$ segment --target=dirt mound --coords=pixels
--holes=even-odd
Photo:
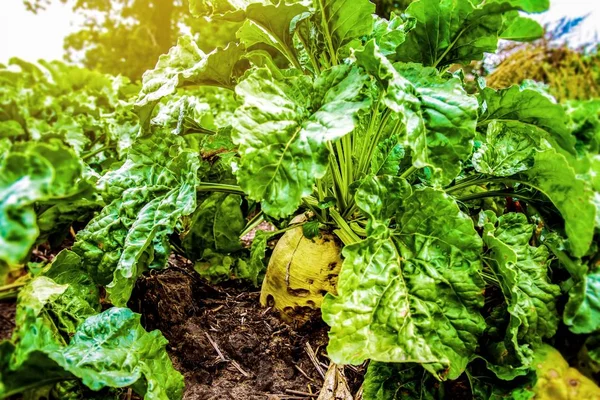
[[[182,260],[177,260],[178,265],[157,273],[151,273],[139,280],[131,305],[134,310],[142,313],[142,320],[147,329],[160,329],[170,343],[169,351],[177,369],[185,375],[186,381],[185,399],[203,400],[314,399],[323,384],[321,373],[327,370],[328,360],[324,354],[327,338],[327,327],[318,316],[300,328],[296,329],[280,321],[270,309],[262,309],[259,304],[259,291],[233,286],[210,286],[201,281],[193,269]],[[357,391],[362,379],[362,370],[346,368],[346,372],[353,394]]]

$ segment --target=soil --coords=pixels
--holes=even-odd
[[[185,400],[238,400],[315,399],[324,382],[321,373],[326,373],[329,361],[324,351],[327,341],[327,327],[318,315],[314,315],[309,322],[300,327],[294,327],[283,323],[271,309],[260,308],[258,289],[232,285],[212,286],[202,281],[186,260],[172,257],[168,270],[150,273],[139,280],[129,307],[142,314],[142,322],[147,330],[160,329],[170,343],[168,349],[175,366],[186,378]],[[356,394],[362,381],[364,368],[346,367],[345,372],[352,392]],[[317,356],[311,360],[311,351]]]
[[[0,340],[10,339],[13,330],[15,326],[15,317],[16,305],[14,300],[0,300]]]

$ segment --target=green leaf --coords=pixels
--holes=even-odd
[[[143,126],[147,127],[152,111],[159,100],[175,92],[177,88],[191,85],[198,86],[215,86],[232,89],[235,85],[235,80],[249,66],[242,58],[245,52],[242,45],[230,44],[224,49],[218,48],[207,54],[201,51],[191,36],[181,36],[178,41],[177,45],[171,48],[168,54],[160,56],[159,60],[153,70],[146,71],[143,76],[143,87],[134,106]]]
[[[107,205],[78,235],[73,250],[82,257],[84,263],[98,284],[106,285],[109,298],[114,305],[126,305],[137,278],[148,268],[164,268],[170,253],[169,237],[181,217],[191,214],[196,209],[196,188],[199,183],[198,177],[199,161],[197,154],[185,150],[185,143],[182,138],[164,133],[156,134],[138,139],[128,155],[127,161],[119,169],[107,173],[99,182],[105,189],[104,197]]]
[[[502,321],[500,326],[491,328],[500,331],[486,346],[489,355],[488,360],[492,365],[488,365],[499,377],[510,380],[519,375],[524,375],[530,369],[534,350],[542,344],[543,339],[553,337],[558,327],[559,318],[555,302],[560,293],[560,289],[557,285],[551,284],[548,278],[548,250],[545,246],[533,247],[529,245],[535,227],[527,222],[527,218],[524,214],[510,213],[500,217],[496,227],[493,222],[487,222],[484,226],[483,240],[488,248],[489,254],[486,259],[498,281],[506,302],[509,319],[505,332],[501,332],[506,321]]]
[[[145,332],[140,323],[140,315],[124,308],[112,308],[98,315],[88,318],[79,328],[67,347],[49,354],[59,365],[81,379],[86,386],[95,391],[105,386],[116,387],[133,386],[137,393],[144,395],[144,399],[177,399],[182,397],[183,387],[183,378],[173,367],[165,349],[167,342],[159,331]]]
[[[546,132],[545,138],[553,144],[557,143],[556,150],[560,149],[569,154],[575,154],[574,146],[575,140],[568,127],[569,119],[563,108],[549,97],[536,90],[528,89],[522,89],[518,86],[513,86],[509,88],[497,91],[490,88],[484,88],[481,92],[480,100],[481,106],[481,113],[478,124],[480,126],[485,126],[493,120],[508,121],[518,121],[524,124],[535,126]]]
[[[442,192],[431,189],[423,189],[415,192],[404,201],[396,219],[398,230],[390,231],[379,228],[362,241],[345,247],[343,253],[345,260],[338,280],[338,296],[326,296],[322,308],[323,318],[331,326],[328,353],[334,362],[359,364],[367,358],[383,362],[416,362],[441,379],[455,379],[462,373],[477,347],[478,338],[485,326],[478,309],[483,305],[483,282],[479,275],[481,268],[479,257],[482,245],[470,219],[460,211],[456,203]],[[384,204],[393,204],[391,199],[380,199],[378,193],[396,193],[379,189],[370,196],[364,196],[364,211],[376,217],[390,215]]]
[[[82,166],[79,160],[73,152],[58,143],[46,144],[29,142],[24,144],[14,145],[1,162],[0,167],[0,263],[17,264],[25,258],[38,237],[39,233],[34,206],[38,201],[63,201],[68,202],[69,197],[73,196],[87,188],[82,176]]]
[[[44,203],[38,213],[37,224],[40,232],[36,242],[39,243],[49,241],[51,245],[62,242],[70,227],[75,223],[87,223],[94,215],[94,213],[102,208],[103,204],[99,196],[92,196],[88,193],[82,192],[83,197],[79,198],[73,198],[66,202],[61,201]],[[91,186],[90,189],[95,190]]]
[[[404,146],[412,149],[413,165],[417,168],[428,167],[432,169],[434,181],[443,185],[451,182],[460,173],[462,161],[467,159],[471,154],[477,119],[477,100],[465,92],[459,78],[444,78],[433,68],[424,68],[416,64],[391,64],[381,53],[372,39],[365,45],[364,49],[355,52],[357,63],[378,80],[385,90],[383,99],[385,104],[393,111],[399,113],[406,131],[403,142]]]
[[[379,142],[371,160],[371,174],[376,175],[397,175],[399,171],[401,162],[405,155],[404,148],[399,142],[399,139],[397,135]]]
[[[0,343],[0,396],[4,398],[33,390],[38,387],[42,387],[54,384],[58,382],[73,378],[73,375],[61,368],[57,368],[55,363],[48,356],[42,352],[36,351],[32,352],[27,359],[16,368],[11,368],[11,358],[15,351],[15,345],[7,340]]]
[[[340,55],[340,49],[355,39],[370,35],[373,29],[373,18],[370,16],[375,13],[375,5],[367,0],[316,0],[316,15],[321,28],[328,51],[329,57],[333,59],[332,64],[337,64],[337,59]]]
[[[500,5],[508,5],[512,7],[517,7],[518,9],[528,13],[540,13],[545,11],[549,8],[550,4],[550,0],[476,0],[472,3],[477,4],[482,4],[484,3]]]
[[[58,284],[50,278],[42,276],[34,279],[24,286],[19,294],[15,320],[18,329],[22,329],[31,315],[37,317],[48,304],[51,303],[66,292],[69,287],[69,284]]]
[[[477,100],[466,93],[459,78],[454,77],[448,78],[440,76],[434,68],[426,68],[413,64],[394,64],[400,74],[411,82],[414,86],[420,103],[420,115],[424,122],[424,129],[420,126],[408,127],[405,145],[413,148],[413,166],[418,168],[429,167],[433,171],[432,180],[442,185],[450,183],[460,172],[462,168],[462,162],[471,155],[477,120]]]
[[[357,112],[369,107],[369,102],[361,92],[367,78],[355,68],[343,65],[324,71],[313,83],[307,76],[293,75],[279,80],[266,69],[256,69],[236,86],[236,93],[243,99],[243,105],[235,112],[233,140],[238,146],[241,160],[237,174],[238,182],[250,199],[260,201],[265,213],[276,218],[289,215],[297,209],[304,197],[312,193],[315,180],[326,174],[329,153],[326,143],[340,138],[354,130]]]
[[[302,225],[303,236],[309,239],[312,239],[320,235],[320,222],[317,220],[311,220]]]
[[[371,400],[389,400],[412,399],[433,400],[442,398],[443,392],[440,387],[440,383],[427,371],[417,364],[399,364],[375,362],[370,362],[365,377],[363,385],[363,398]]]
[[[23,323],[19,340],[13,344],[5,342],[0,345],[0,369],[2,380],[0,387],[0,396],[9,396],[36,387],[50,384],[63,380],[78,378],[89,388],[96,391],[106,387],[120,388],[132,386],[134,391],[148,400],[166,400],[181,399],[183,392],[183,378],[173,367],[165,349],[167,342],[159,331],[145,332],[140,323],[140,316],[125,308],[111,308],[103,313],[87,318],[79,327],[68,345],[60,345],[53,341],[50,329],[30,312]]]
[[[412,194],[412,189],[409,183],[404,179],[392,176],[378,176],[376,177],[368,177],[363,180],[357,190],[355,196],[356,203],[369,217],[368,231],[375,230],[376,226],[383,225],[386,229],[390,222],[391,218],[395,216],[403,201]]]
[[[87,272],[82,264],[81,258],[75,253],[65,249],[58,254],[53,260],[49,269],[43,273],[43,276],[50,278],[56,283],[61,285],[65,284],[69,286],[62,296],[58,297],[51,305],[50,312],[59,330],[69,335],[72,335],[81,322],[90,316],[98,313],[101,309],[99,290],[92,278]]]
[[[417,125],[421,123],[416,112],[418,109],[419,101],[414,88],[408,80],[402,76],[380,50],[375,40],[370,40],[363,48],[355,51],[354,54],[358,65],[366,70],[366,72],[375,77],[384,90],[383,97],[384,104],[393,111],[402,114],[404,125],[410,126]]]
[[[541,38],[544,34],[544,28],[536,21],[532,19],[520,16],[518,12],[514,11],[514,15],[506,19],[504,28],[499,36],[501,39],[525,42],[535,40]]]
[[[407,34],[406,41],[398,47],[395,59],[399,61],[421,63],[426,66],[443,67],[456,63],[467,64],[474,60],[481,60],[485,52],[495,52],[499,38],[504,26],[503,14],[514,11],[532,11],[539,12],[545,10],[549,4],[547,0],[512,1],[508,0],[484,1],[456,0],[419,0],[411,3],[406,10],[407,15],[416,19],[416,27]]]
[[[409,31],[414,28],[416,20],[407,18],[406,20],[394,14],[392,14],[389,20],[375,16],[375,20],[372,35],[380,50],[381,54],[387,57],[395,55],[396,49],[406,40],[406,36]]]
[[[300,67],[295,52],[293,40],[293,31],[290,27],[291,21],[300,14],[309,10],[299,3],[289,4],[283,2],[277,5],[264,5],[259,3],[251,4],[246,8],[246,19],[241,27],[236,34],[237,38],[248,48],[258,44],[266,44],[276,49],[287,58],[289,62],[298,68]]]
[[[534,164],[535,153],[549,147],[543,139],[544,134],[542,130],[537,127],[515,121],[503,121],[494,120],[488,126],[485,141],[473,155],[472,162],[475,169],[479,172],[502,177],[513,175],[531,168]]]
[[[21,124],[16,121],[12,120],[6,121],[0,121],[0,138],[6,138],[17,137],[25,134],[25,130],[23,128]]]
[[[569,299],[565,307],[563,318],[565,323],[571,331],[577,334],[589,333],[593,333],[600,330],[600,269],[596,268],[588,272],[575,277],[576,281],[575,285],[569,290]]]
[[[182,243],[188,257],[193,261],[198,260],[205,249],[211,249],[219,252],[228,253],[242,249],[242,247],[239,236],[246,224],[241,208],[241,197],[237,195],[222,193],[212,193],[204,200],[191,217],[191,226],[188,232],[186,233]]]
[[[545,194],[552,202],[561,214],[565,222],[565,231],[569,241],[569,246],[574,256],[579,257],[584,256],[590,247],[593,239],[596,215],[596,208],[593,202],[594,194],[585,182],[578,179],[573,169],[562,154],[557,153],[554,148],[535,154],[533,167],[522,173],[522,176],[518,176],[518,180],[527,185],[531,186]]]
[[[474,371],[471,364],[471,368],[467,371],[473,399],[478,400],[532,400],[535,395],[533,388],[537,380],[536,372],[530,371],[528,374],[509,381],[500,379],[487,370],[481,368]]]
[[[248,273],[244,276],[240,276],[243,278],[250,279],[256,287],[258,284],[258,276],[263,273],[266,269],[264,262],[267,245],[270,234],[267,232],[258,230],[256,233],[251,246],[251,253],[250,258],[247,262],[248,268]]]
[[[600,154],[600,99],[593,99],[585,101],[570,101],[566,103],[566,109],[571,121],[570,128],[577,141],[576,147],[580,154]]]

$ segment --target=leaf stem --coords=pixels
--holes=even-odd
[[[239,236],[242,237],[246,235],[253,229],[257,226],[264,221],[264,213],[261,209],[252,219],[250,219],[243,230],[240,234]]]
[[[116,145],[106,145],[82,155],[81,158],[81,159],[85,161],[86,160],[106,150],[108,150],[116,147]]]
[[[245,195],[245,193],[240,186],[234,185],[206,182],[201,182],[196,188],[197,191],[202,192],[209,191],[227,193],[242,195]]]
[[[23,282],[19,282],[6,285],[0,287],[0,300],[2,300],[13,299],[17,297],[22,287],[26,285],[29,281],[25,281]]]
[[[440,63],[445,57],[452,49],[465,31],[466,31],[466,27],[458,33],[456,37],[453,41],[442,54],[436,61],[432,66],[436,69]]]
[[[336,225],[340,228],[333,232],[347,245],[358,242],[362,239],[355,233],[338,211],[334,209],[330,209],[330,214]]]
[[[531,197],[514,192],[510,191],[486,191],[484,192],[476,193],[456,198],[459,201],[468,201],[482,198],[495,197],[511,197],[529,201],[535,200]]]
[[[345,190],[347,189],[344,184],[340,167],[331,142],[327,142],[327,146],[330,152],[329,157],[329,164],[332,171],[334,191],[336,195],[339,209],[346,209],[346,199]]]
[[[320,9],[321,15],[321,24],[323,28],[324,34],[326,41],[330,54],[330,60],[332,65],[337,65],[338,63],[337,58],[337,54],[335,54],[335,50],[333,46],[331,34],[329,30],[327,23],[328,18],[325,14],[325,9],[323,4],[323,0],[317,0],[318,4],[318,8]]]
[[[460,182],[455,185],[445,189],[446,193],[450,194],[451,193],[463,189],[467,187],[474,186],[487,183],[521,183],[518,179],[513,178],[501,177],[494,178],[486,177],[479,177],[476,179],[469,179],[467,178]]]
[[[406,179],[412,174],[418,170],[416,167],[412,166],[411,166],[403,172],[400,176],[400,178]]]

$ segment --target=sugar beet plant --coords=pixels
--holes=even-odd
[[[146,73],[135,107],[141,126],[138,139],[121,160],[103,172],[95,185],[104,207],[77,236],[72,252],[64,251],[20,292],[16,336],[1,350],[0,369],[6,377],[17,376],[39,356],[57,372],[58,389],[89,390],[130,386],[148,398],[179,398],[182,380],[171,368],[162,343],[150,340],[126,305],[138,277],[146,270],[164,268],[173,249],[196,262],[197,271],[212,279],[243,278],[256,284],[262,272],[268,233],[258,232],[250,250],[238,240],[265,218],[283,228],[274,233],[286,232],[273,252],[264,280],[263,298],[292,319],[304,307],[321,307],[323,318],[331,328],[327,355],[338,364],[358,364],[371,360],[364,384],[365,399],[443,398],[447,381],[465,379],[474,398],[531,397],[536,393],[536,365],[543,359],[575,334],[582,334],[587,365],[598,366],[598,334],[600,330],[598,251],[595,235],[600,224],[600,157],[597,151],[598,125],[577,107],[598,111],[595,102],[570,108],[574,119],[540,87],[531,83],[499,90],[487,89],[482,79],[477,95],[467,95],[459,66],[496,50],[498,39],[531,40],[543,34],[540,26],[519,12],[542,12],[549,6],[545,0],[416,0],[401,14],[386,19],[374,16],[375,6],[367,0],[263,1],[190,1],[190,10],[209,24],[225,20],[240,23],[235,42],[204,54],[190,37],[184,37]],[[129,325],[140,335],[134,379],[111,380],[113,363],[107,366],[64,362],[66,354],[76,357],[95,341],[94,330],[115,326],[115,338]],[[9,158],[29,155],[17,145],[3,153],[2,207],[21,179],[38,171],[33,163],[30,171],[14,171]],[[55,185],[48,174],[39,193],[16,206],[36,234],[36,205]],[[108,301],[116,306],[98,314],[98,298],[85,291],[104,286]],[[5,394],[29,387],[4,378]],[[31,338],[31,324],[43,326],[44,337]],[[0,253],[6,266],[26,259]],[[592,384],[577,375],[581,390],[595,390]],[[86,180],[81,170],[73,170],[73,180]],[[85,311],[74,313],[69,298]],[[163,370],[171,378],[154,381]],[[58,190],[57,198],[71,199]],[[322,244],[328,251],[313,251]]]

